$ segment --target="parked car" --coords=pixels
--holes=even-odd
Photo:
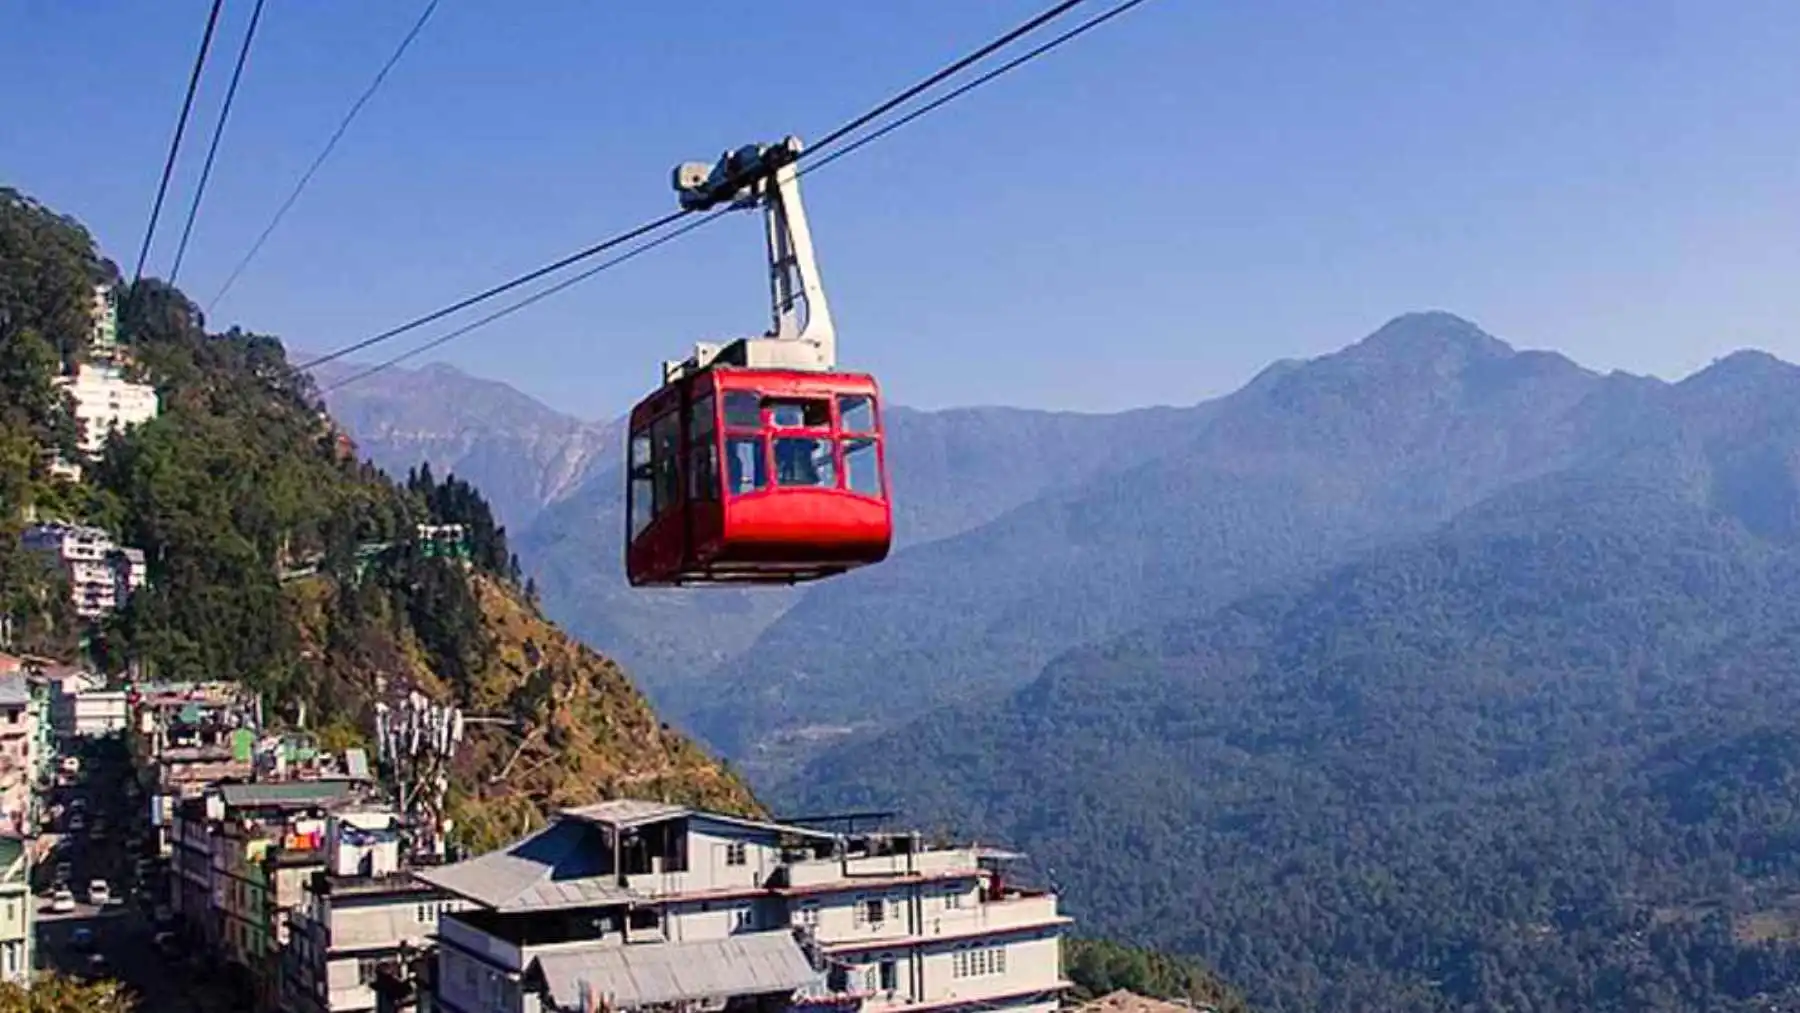
[[[88,892],[89,903],[96,907],[102,907],[111,901],[110,887],[104,880],[96,879],[89,884]]]
[[[51,911],[58,913],[66,913],[75,911],[76,903],[72,891],[65,887],[55,890],[52,896]]]

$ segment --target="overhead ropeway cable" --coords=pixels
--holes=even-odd
[[[210,48],[224,0],[213,0],[205,27],[202,40],[191,71],[186,92],[151,211],[148,226],[133,273],[133,287],[140,280],[181,145],[197,92],[197,88]]]
[[[297,366],[303,372],[388,340],[664,228],[691,213],[679,210],[446,307]],[[831,164],[1009,72],[1044,55],[1145,2],[1141,0],[1126,0],[963,84],[928,103],[799,169],[800,176]],[[723,217],[732,209],[728,206],[653,239],[413,349],[330,384],[325,390],[332,391],[377,373],[494,322]],[[825,135],[820,144],[804,149],[797,158],[804,159],[847,137],[851,133],[1087,0],[1065,0]]]
[[[603,272],[698,229],[729,213],[731,208],[722,208],[620,254],[474,321],[457,328],[426,343],[339,380],[323,388],[320,393],[327,393],[381,372],[473,331],[488,325]]]
[[[439,5],[440,0],[429,0],[421,13],[372,81],[348,111],[322,149],[300,178],[253,243],[234,267],[220,288],[208,302],[207,310],[209,314],[252,262],[346,133],[354,120],[379,89],[418,36]]]
[[[168,278],[171,285],[176,282],[212,171],[228,119],[239,87],[250,50],[258,28],[266,0],[256,0],[233,70],[203,166],[183,228]]]

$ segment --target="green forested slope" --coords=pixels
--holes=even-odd
[[[359,458],[323,410],[311,381],[291,368],[278,339],[236,330],[209,334],[198,308],[178,291],[150,278],[120,295],[119,332],[125,371],[157,388],[162,412],[156,420],[109,440],[102,460],[87,463],[79,483],[55,478],[47,465],[72,449],[70,406],[53,382],[86,354],[93,283],[120,280],[79,225],[7,190],[0,205],[0,594],[22,649],[70,658],[86,653],[110,673],[134,664],[157,678],[235,678],[262,692],[275,721],[306,724],[340,746],[364,737],[373,703],[414,689],[483,713],[499,711],[517,724],[480,726],[464,757],[455,794],[464,827],[478,844],[523,831],[547,806],[577,803],[631,788],[740,811],[757,808],[744,784],[662,723],[616,665],[573,642],[542,618],[524,591],[506,533],[479,492],[453,475],[440,480],[421,469],[399,484]],[[96,626],[76,621],[58,579],[39,557],[18,551],[18,532],[28,517],[93,523],[146,552],[150,581],[117,614]],[[467,564],[427,551],[416,535],[422,524],[461,524],[467,532]],[[531,762],[505,767],[516,752]]]
[[[1087,926],[1207,958],[1274,1010],[1766,1010],[1765,992],[1791,1003],[1800,980],[1800,872],[1800,517],[1790,507],[1800,477],[1795,370],[1772,360],[1739,357],[1660,395],[1626,453],[1495,495],[1427,539],[1381,549],[1304,585],[1064,655],[1027,687],[996,703],[936,713],[883,740],[824,757],[778,796],[784,804],[900,804],[911,818],[978,827],[1027,847],[1049,870]]]
[[[1308,577],[1372,545],[1419,535],[1496,490],[1572,463],[1604,446],[1617,434],[1612,392],[1638,381],[1597,376],[1556,355],[1517,351],[1449,313],[1403,315],[1343,352],[1269,369],[1244,388],[1189,415],[1185,431],[1114,431],[1111,439],[1137,462],[1045,494],[970,531],[899,553],[886,563],[816,587],[735,660],[706,682],[700,705],[685,715],[700,735],[749,767],[787,739],[819,743],[843,728],[881,728],[922,708],[951,705],[1024,683],[1061,651],[1150,623],[1214,609],[1244,594]]]

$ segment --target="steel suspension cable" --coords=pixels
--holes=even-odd
[[[191,204],[188,211],[168,280],[171,285],[176,282],[217,154],[265,4],[266,0],[256,0],[234,67]]]
[[[133,273],[133,290],[141,279],[144,265],[149,251],[196,94],[199,80],[206,61],[224,0],[213,0],[200,46],[190,75],[184,100],[162,173],[146,232]]]

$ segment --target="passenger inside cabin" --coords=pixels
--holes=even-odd
[[[761,453],[762,442],[755,438],[734,438],[727,442],[728,488],[733,495],[748,493],[764,488],[768,483],[764,459]]]
[[[775,441],[776,472],[777,484],[782,486],[819,487],[836,485],[830,441],[807,438],[783,438]]]

